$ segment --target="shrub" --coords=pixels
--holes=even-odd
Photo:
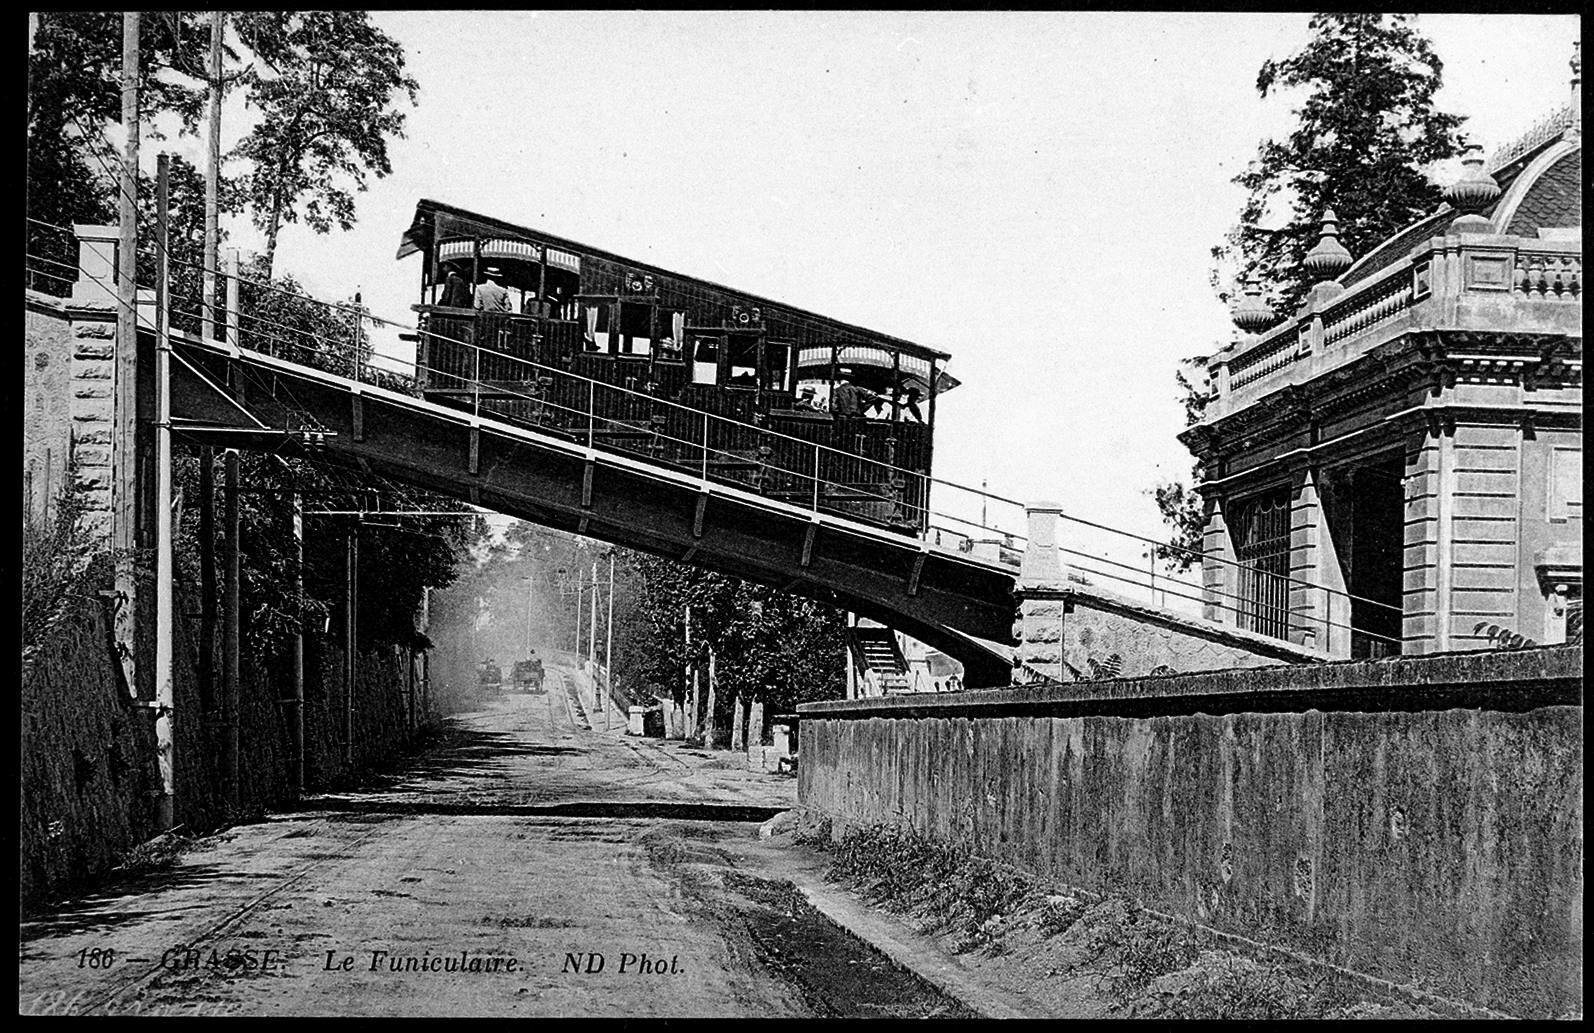
[[[53,511],[46,516],[35,514],[30,506],[25,513],[23,530],[21,631],[22,635],[22,665],[24,678],[35,664],[40,647],[71,610],[74,600],[91,596],[97,584],[104,583],[109,555],[97,553],[93,538],[83,526],[84,492],[76,486],[75,470],[69,466],[64,484],[53,501]]]

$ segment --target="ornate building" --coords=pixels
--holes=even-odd
[[[1298,311],[1279,320],[1251,282],[1233,314],[1242,336],[1207,360],[1216,399],[1181,439],[1202,462],[1206,515],[1203,577],[1207,616],[1353,658],[1486,648],[1508,641],[1560,642],[1581,633],[1581,165],[1579,63],[1574,57],[1573,101],[1486,164],[1475,152],[1445,194],[1447,204],[1363,255],[1352,256],[1337,242],[1334,212],[1325,213],[1322,238],[1304,262],[1317,282]],[[1239,613],[1212,604],[1235,601]]]

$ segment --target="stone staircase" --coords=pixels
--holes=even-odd
[[[907,665],[893,631],[884,627],[857,626],[849,629],[849,646],[855,665],[866,681],[872,680],[882,694],[903,693],[911,690]]]

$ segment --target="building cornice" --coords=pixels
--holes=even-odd
[[[1309,381],[1283,386],[1240,410],[1187,428],[1177,438],[1204,460],[1260,433],[1336,415],[1356,407],[1370,397],[1400,395],[1422,384],[1434,395],[1468,377],[1512,378],[1533,389],[1581,386],[1581,336],[1559,333],[1427,330],[1409,332]]]

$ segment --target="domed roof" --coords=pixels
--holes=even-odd
[[[1560,155],[1530,183],[1512,214],[1505,232],[1512,235],[1532,237],[1541,229],[1581,226],[1581,148]]]
[[[1502,190],[1498,199],[1480,212],[1495,224],[1495,232],[1532,237],[1542,229],[1581,226],[1581,136],[1567,130],[1571,124],[1565,108],[1534,128],[1525,139],[1498,152],[1489,171]],[[1448,203],[1387,239],[1359,259],[1338,279],[1346,287],[1369,279],[1405,258],[1430,238],[1442,235],[1458,213]],[[1555,132],[1545,132],[1546,125],[1554,127]]]

